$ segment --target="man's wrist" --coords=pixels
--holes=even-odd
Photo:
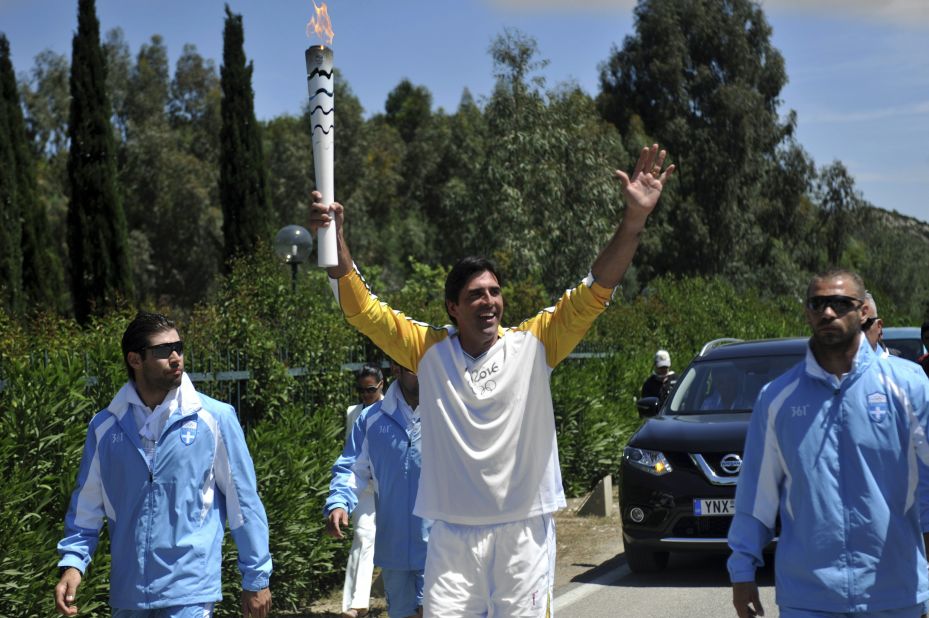
[[[648,215],[640,215],[636,216],[629,213],[628,207],[618,228],[617,233],[621,234],[625,233],[628,234],[639,235],[644,231],[648,217]]]
[[[74,569],[74,570],[79,572],[80,573],[79,569],[73,566],[62,566],[60,567],[59,568],[59,577],[60,577],[64,576],[65,572],[70,569]]]

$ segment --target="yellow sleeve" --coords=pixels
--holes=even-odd
[[[589,329],[593,322],[605,309],[609,303],[613,290],[599,285],[588,278],[576,287],[565,292],[555,306],[543,310],[538,314],[522,323],[516,330],[529,331],[541,341],[546,351],[546,360],[548,365],[553,368],[571,353]]]
[[[427,349],[448,335],[447,330],[416,321],[395,310],[377,298],[370,290],[360,275],[354,270],[337,280],[337,297],[340,307],[348,322],[362,333],[368,337],[392,359],[403,366],[414,372],[418,371],[418,363]]]

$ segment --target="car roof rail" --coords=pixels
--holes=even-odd
[[[704,356],[712,350],[721,346],[733,343],[738,343],[743,341],[742,339],[734,338],[719,338],[708,342],[703,346],[698,355],[700,357]]]

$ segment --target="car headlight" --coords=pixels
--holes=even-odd
[[[670,463],[662,452],[626,446],[623,455],[624,460],[634,467],[645,471],[656,476],[660,476],[672,472],[672,467]]]

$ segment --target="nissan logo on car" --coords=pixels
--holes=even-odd
[[[742,464],[742,460],[739,454],[732,453],[734,454],[728,454],[723,457],[720,462],[720,466],[725,473],[733,474],[737,474],[740,470]]]

